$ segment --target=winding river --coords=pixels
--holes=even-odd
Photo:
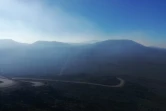
[[[3,83],[0,83],[0,88],[10,87],[16,84],[17,83],[13,80],[19,80],[23,82],[28,82],[32,84],[32,86],[39,87],[39,86],[43,86],[44,84],[42,81],[58,82],[67,83],[78,84],[82,84],[91,85],[105,87],[123,87],[125,83],[126,82],[122,79],[120,78],[116,78],[119,80],[119,84],[115,85],[107,85],[95,83],[87,82],[71,81],[59,80],[43,79],[30,78],[26,78],[16,77],[11,79],[5,78],[7,77],[0,76],[0,81]]]
[[[10,87],[16,84],[15,83],[13,80],[12,80],[5,78],[0,78],[1,83],[0,84],[0,88]]]
[[[120,81],[119,84],[115,85],[107,85],[95,83],[87,82],[72,81],[58,80],[44,79],[29,78],[26,78],[16,77],[11,79],[16,80],[29,80],[29,82],[36,81],[43,81],[58,82],[66,83],[81,84],[92,85],[96,86],[107,87],[123,87],[125,83],[126,82],[122,79],[120,78],[116,78]]]

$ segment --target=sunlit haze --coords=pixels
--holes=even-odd
[[[0,0],[0,39],[12,39],[19,42],[31,43],[40,40],[52,41],[69,42],[74,42],[72,43],[81,42],[85,42],[97,40],[118,39],[128,39],[133,40],[142,44],[150,46],[165,47],[166,39],[166,35],[165,31],[166,27],[166,18],[165,14],[166,8],[165,4],[166,4],[165,0],[102,0]]]

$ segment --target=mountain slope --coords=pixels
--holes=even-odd
[[[4,49],[9,48],[16,48],[28,45],[28,44],[16,42],[16,41],[9,39],[1,39],[0,42],[0,49],[2,49],[6,48]]]
[[[84,72],[84,73],[105,74],[128,74],[144,76],[150,77],[151,76],[160,76],[161,79],[166,72],[165,67],[166,69],[166,59],[165,55],[166,55],[165,51],[162,51],[157,49],[146,47],[135,42],[126,40],[116,40],[114,41],[110,40],[108,41],[99,42],[95,44],[94,44],[89,48],[81,53],[78,58],[76,58],[71,62],[69,67],[66,71],[66,73],[70,71],[71,67],[77,67],[78,73]]]
[[[65,43],[55,42],[39,41],[35,43],[27,45],[23,45],[20,47],[10,49],[0,48],[0,66],[6,74],[19,74],[17,75],[26,74],[48,74],[55,75],[60,73],[65,74],[76,74],[83,73],[101,75],[134,75],[139,76],[150,77],[158,79],[166,79],[166,50],[164,49],[161,50],[156,48],[148,47],[142,45],[133,41],[129,40],[109,40],[105,41],[99,42],[92,44],[76,45],[72,45]],[[18,45],[20,43],[14,43]]]

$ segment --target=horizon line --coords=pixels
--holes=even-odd
[[[11,39],[0,39],[0,41],[5,40],[7,40],[15,42],[25,44],[29,44],[27,45],[33,44],[40,41],[43,42],[56,42],[70,44],[93,44],[99,42],[109,41],[110,40],[110,41],[113,40],[111,41],[117,40],[118,41],[122,40],[126,41],[124,40],[131,41],[132,41],[147,47],[158,48],[162,49],[166,49],[166,47],[163,47],[151,45],[147,45],[134,40],[129,39],[107,39],[103,40],[105,39],[101,40],[96,40],[98,39],[94,40],[87,41],[77,42],[67,42],[52,40],[37,40],[33,42],[29,43],[27,42],[23,42]]]

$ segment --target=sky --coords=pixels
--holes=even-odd
[[[162,47],[166,48],[166,0],[0,0],[0,39],[12,39],[19,42],[30,43],[40,40],[52,41],[69,42],[75,43],[97,41],[112,39],[128,39],[133,40],[142,44],[149,46],[153,46]]]

